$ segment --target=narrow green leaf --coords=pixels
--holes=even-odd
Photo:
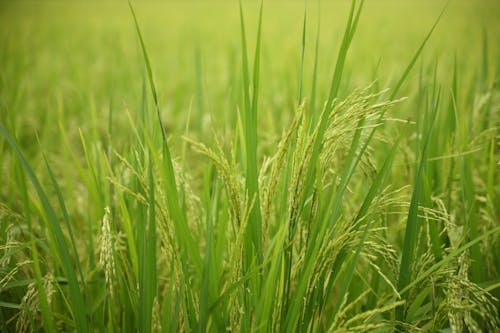
[[[17,170],[23,202],[25,214],[25,218],[28,225],[30,240],[29,240],[33,262],[35,278],[43,321],[44,328],[46,332],[55,332],[54,320],[49,306],[43,281],[40,264],[40,259],[34,236],[29,201],[29,197],[24,173],[20,164],[17,164],[16,170]]]
[[[430,30],[417,50],[407,66],[404,71],[400,78],[396,84],[392,92],[390,99],[394,99],[397,95],[401,87],[406,80],[410,72],[418,59],[424,48],[431,36],[436,27],[445,11],[449,3],[449,0],[443,8],[434,23]]]
[[[430,139],[435,123],[437,112],[433,112],[431,126],[425,137],[425,142],[417,172],[415,176],[413,192],[408,213],[404,239],[402,256],[399,273],[398,282],[398,289],[403,289],[410,283],[412,276],[411,268],[416,257],[415,256],[416,244],[420,228],[420,224],[418,214],[419,206],[422,201],[423,186],[423,177],[424,167],[427,160],[428,150]],[[405,314],[403,306],[396,307],[396,319],[403,323]],[[400,294],[405,301],[409,297],[407,292]],[[439,98],[438,94],[436,104],[438,104]]]
[[[152,167],[153,162],[150,156],[148,166],[149,191],[148,195],[149,209],[147,222],[143,226],[142,237],[143,235],[141,254],[139,257],[140,261],[139,298],[139,332],[151,332],[152,328],[152,316],[154,300],[157,294],[156,244],[155,201],[155,182]]]
[[[152,149],[155,160],[161,167],[161,171],[166,188],[166,199],[167,207],[175,226],[176,232],[175,234],[181,249],[189,252],[189,256],[182,254],[187,261],[192,260],[197,268],[201,267],[201,259],[198,250],[193,246],[196,244],[193,239],[186,220],[185,210],[181,208],[176,182],[176,178],[171,155],[167,140],[167,133],[161,117],[161,111],[149,59],[140,29],[136,15],[129,0],[129,6],[134,19],[135,26],[140,43],[147,71],[150,88],[156,108],[158,119],[161,129],[163,141],[163,155],[162,164]]]
[[[392,163],[398,147],[400,138],[398,139],[387,156],[381,168],[373,182],[366,196],[360,209],[353,222],[355,226],[355,231],[358,227],[358,222],[365,217],[369,207],[379,190],[384,180],[388,174],[392,165]],[[354,273],[355,268],[360,254],[363,248],[372,220],[370,220],[366,223],[363,234],[354,254],[349,262],[348,268],[347,268],[343,282],[339,284],[341,289],[337,297],[337,302],[336,302],[331,315],[334,319],[349,289]]]
[[[299,74],[298,95],[298,104],[300,105],[302,101],[303,76],[303,71],[305,54],[306,40],[306,29],[307,7],[307,3],[308,2],[304,1],[304,5],[303,26],[302,30],[301,47],[301,56]]]
[[[73,266],[72,260],[67,250],[68,246],[65,239],[56,214],[47,196],[33,170],[20,150],[16,142],[2,125],[0,125],[0,133],[4,136],[19,160],[24,170],[33,184],[44,209],[47,219],[49,230],[56,242],[57,254],[61,261],[63,269],[67,278],[70,292],[70,303],[73,317],[74,317],[77,330],[81,332],[88,332],[88,319],[86,318],[87,308],[85,305],[84,299],[79,286],[77,276]]]
[[[77,248],[72,225],[71,224],[69,216],[63,196],[59,185],[56,179],[45,155],[43,157],[51,180],[54,187],[56,191],[56,193],[61,210],[63,214],[64,220],[69,233],[73,252],[75,257],[76,266],[80,275],[80,280],[83,284],[85,280],[80,261],[80,259]],[[86,287],[83,285],[84,289]]]

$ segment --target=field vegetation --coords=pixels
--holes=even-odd
[[[305,1],[108,1],[102,2],[0,1],[0,330],[7,332],[192,332],[496,332],[500,330],[500,85],[500,2],[483,0],[419,1],[373,0]]]

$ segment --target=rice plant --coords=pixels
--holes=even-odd
[[[64,3],[0,3],[0,67],[0,326],[2,331],[92,332],[494,332],[500,329],[499,300],[499,148],[498,23],[499,5],[494,2],[400,3],[395,1],[239,2],[150,3],[146,2]],[[470,25],[466,33],[458,33],[466,16]]]

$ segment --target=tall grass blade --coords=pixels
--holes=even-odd
[[[415,64],[431,36],[441,19],[449,3],[449,0],[443,8],[432,26],[428,33],[410,61],[400,78],[397,82],[392,92],[390,99],[394,99],[398,94],[401,87],[408,77],[408,76]]]
[[[167,140],[167,133],[161,117],[161,113],[160,106],[153,78],[150,62],[140,29],[136,15],[130,1],[129,6],[134,19],[135,26],[140,43],[147,71],[151,91],[155,105],[163,139],[163,155],[162,163],[160,163],[165,182],[167,198],[167,207],[176,228],[176,235],[179,245],[183,252],[188,250],[189,254],[185,259],[194,261],[196,267],[200,267],[201,261],[198,250],[192,245],[196,244],[193,240],[186,221],[185,210],[181,208],[174,169],[171,155]],[[156,159],[158,163],[160,159]]]
[[[365,216],[373,200],[376,196],[385,178],[387,177],[399,144],[399,139],[393,146],[390,152],[386,158],[381,168],[373,182],[364,200],[362,205],[355,218],[353,224],[357,226],[359,221]],[[341,289],[337,296],[337,299],[331,315],[334,319],[344,300],[350,287],[358,259],[367,237],[372,220],[369,220],[366,224],[361,239],[351,260],[346,261],[349,263],[345,275],[344,280],[339,284]]]
[[[357,8],[356,15],[354,14],[356,9],[356,0],[353,0],[352,3],[348,20],[346,26],[344,36],[338,53],[337,60],[332,80],[328,99],[326,103],[326,109],[319,121],[319,129],[314,144],[310,163],[314,167],[310,169],[306,182],[306,188],[305,195],[309,195],[314,181],[317,163],[322,146],[323,139],[327,124],[327,120],[333,107],[334,100],[337,96],[348,50],[350,46],[362,8],[365,0],[361,0],[360,4]]]
[[[29,203],[29,198],[27,186],[24,173],[21,165],[17,164],[16,170],[18,176],[23,203],[25,213],[25,217],[28,227],[30,237],[29,241],[30,245],[31,253],[33,257],[33,265],[35,276],[35,280],[37,288],[44,328],[46,332],[55,332],[55,326],[53,316],[50,309],[45,288],[43,283],[40,262],[39,252],[37,248],[32,226],[31,213]],[[6,332],[6,327],[4,327]]]
[[[157,293],[157,279],[156,256],[156,238],[155,205],[155,181],[153,177],[152,160],[150,156],[148,166],[149,191],[148,196],[149,205],[148,218],[146,223],[143,222],[141,228],[143,228],[141,233],[143,237],[141,251],[139,258],[140,259],[139,286],[139,332],[151,332],[152,328],[152,319],[153,303]]]
[[[437,112],[435,112],[432,116],[431,126],[425,137],[425,141],[421,157],[415,177],[413,191],[410,203],[406,225],[403,247],[400,268],[399,267],[398,288],[400,290],[404,288],[410,283],[412,276],[412,265],[416,258],[415,255],[417,239],[420,231],[420,223],[418,215],[419,206],[422,202],[422,197],[424,189],[424,168],[426,164],[430,140],[435,123]],[[396,307],[396,320],[403,322],[405,318],[405,315],[403,306]],[[408,292],[401,294],[403,300],[407,300],[408,296]],[[439,93],[434,104],[439,105]]]
[[[317,115],[318,113],[316,109],[316,102],[317,80],[318,62],[319,50],[320,22],[321,13],[320,6],[320,1],[318,0],[318,19],[316,36],[315,47],[314,60],[314,64],[312,78],[312,83],[310,99],[311,100],[310,105],[311,114],[310,119],[310,124],[309,128],[312,130],[317,121]]]
[[[77,248],[75,237],[66,206],[60,187],[57,181],[45,155],[44,154],[44,159],[46,167],[55,190],[68,232],[70,237],[71,245],[73,252],[74,257],[75,255],[76,266],[80,275],[80,279],[82,282],[85,281],[84,275],[81,267],[80,258]],[[85,289],[85,285],[83,285],[84,291]]]
[[[68,246],[61,228],[56,214],[47,196],[33,170],[23,155],[15,141],[8,132],[3,125],[0,125],[0,133],[4,136],[17,157],[26,173],[34,186],[38,196],[42,204],[47,220],[47,225],[52,236],[55,241],[55,246],[58,252],[57,256],[61,261],[62,267],[67,278],[70,294],[69,300],[70,300],[71,311],[75,321],[76,329],[80,332],[88,332],[89,330],[87,315],[87,308],[85,305],[84,298],[81,292],[77,277],[70,254],[67,250]]]
[[[244,136],[246,152],[246,188],[249,198],[249,202],[252,206],[249,217],[249,222],[247,228],[250,237],[246,239],[246,245],[245,256],[248,265],[255,259],[260,263],[262,260],[262,223],[261,218],[257,160],[257,120],[259,89],[260,67],[261,31],[262,24],[263,2],[260,4],[257,38],[255,52],[253,71],[253,80],[252,99],[250,104],[249,97],[250,84],[248,78],[248,61],[246,53],[247,48],[246,43],[242,5],[240,0],[240,12],[242,43],[243,82],[246,108],[244,114]]]
[[[301,47],[301,54],[300,65],[299,74],[298,95],[298,104],[300,105],[302,101],[303,78],[303,71],[305,54],[306,40],[306,29],[307,7],[307,3],[308,2],[304,1],[304,5],[303,26],[302,30]]]

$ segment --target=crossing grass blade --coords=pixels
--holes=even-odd
[[[360,148],[360,141],[364,120],[360,120],[352,140],[348,155],[340,178],[341,180],[336,192],[329,201],[327,211],[328,213],[318,227],[312,231],[311,240],[312,245],[307,250],[305,259],[306,263],[296,288],[295,293],[290,302],[290,309],[287,315],[285,324],[286,330],[295,330],[298,324],[299,316],[299,308],[306,290],[307,282],[312,273],[315,261],[327,230],[331,229],[341,214],[341,206],[347,186],[360,160],[366,146],[361,146],[361,150],[357,150]],[[349,284],[353,274],[355,265],[365,239],[359,243],[357,250],[358,254],[353,256],[345,282]],[[325,290],[331,290],[335,279],[331,278]],[[334,312],[338,311],[343,298],[336,303],[334,308]],[[342,291],[347,293],[347,286]],[[379,180],[374,184],[379,186]],[[367,228],[363,237],[366,237]]]
[[[16,169],[20,186],[25,214],[26,221],[28,225],[30,240],[30,247],[33,258],[33,264],[35,276],[35,280],[39,297],[40,305],[44,328],[46,332],[55,332],[55,328],[54,319],[49,306],[44,285],[43,283],[40,262],[40,256],[34,236],[31,217],[31,212],[30,208],[28,191],[25,176],[22,168],[19,164]]]
[[[382,184],[389,172],[400,141],[400,137],[393,146],[376,177],[373,181],[367,194],[353,222],[355,226],[355,231],[358,227],[358,222],[362,220],[368,211],[369,207],[379,191]],[[347,269],[344,275],[343,281],[339,284],[341,289],[337,296],[337,300],[332,311],[332,317],[335,318],[346,296],[352,281],[354,275],[354,271],[360,254],[364,246],[372,220],[369,220],[365,225],[362,236],[356,249],[356,251],[350,260],[345,260],[346,265],[348,263]],[[345,258],[342,254],[338,257]]]
[[[209,319],[210,311],[209,305],[211,300],[211,292],[213,291],[212,278],[216,274],[212,271],[217,267],[214,262],[214,256],[212,249],[215,241],[213,231],[218,209],[219,197],[219,187],[216,181],[211,197],[207,213],[207,220],[206,245],[206,250],[203,262],[203,271],[201,281],[199,309],[199,315],[198,332],[206,332]]]
[[[463,218],[466,222],[467,234],[470,240],[476,239],[479,235],[477,205],[474,180],[472,160],[471,156],[467,155],[463,155],[460,161],[461,187],[461,195],[463,202]],[[479,243],[470,248],[472,263],[471,261],[472,279],[475,281],[479,282],[484,280],[484,274],[483,269],[484,265]],[[472,129],[464,124],[458,120],[457,121],[461,126],[459,134],[462,147],[466,148],[469,144],[469,138],[472,133]]]
[[[247,249],[246,254],[247,261],[251,261],[253,251],[255,251],[257,262],[262,262],[262,226],[260,206],[260,200],[258,178],[257,153],[257,142],[258,138],[257,127],[259,91],[261,35],[263,7],[263,1],[260,5],[257,36],[254,59],[253,71],[252,94],[252,98],[250,102],[250,84],[248,74],[248,64],[246,38],[245,31],[242,5],[240,0],[240,12],[242,51],[243,79],[245,106],[244,117],[244,134],[246,153],[246,187],[252,208],[250,212],[248,227],[249,238],[246,239],[252,242],[246,245]]]
[[[62,267],[68,280],[69,292],[69,298],[72,315],[75,321],[76,329],[81,332],[85,332],[89,331],[87,313],[87,308],[85,305],[84,298],[81,292],[77,277],[70,254],[67,250],[68,246],[58,220],[57,215],[51,204],[36,175],[24,156],[16,142],[8,132],[4,126],[0,124],[0,132],[5,138],[14,152],[35,189],[43,207],[49,231],[54,240],[57,251],[56,256],[61,262]]]
[[[409,284],[412,278],[412,267],[415,257],[417,241],[420,231],[420,227],[421,221],[419,221],[418,213],[421,202],[424,189],[424,170],[427,160],[430,139],[434,128],[438,108],[434,108],[431,120],[431,125],[425,136],[423,149],[417,171],[415,175],[413,189],[406,225],[398,280],[398,289],[402,290]],[[403,322],[405,318],[405,311],[402,305],[396,308],[396,320]],[[408,291],[401,294],[403,300],[408,300]],[[439,105],[439,93],[435,102],[435,106]]]
[[[158,158],[152,149],[153,157],[157,165],[161,165],[161,173],[165,183],[167,196],[166,201],[169,213],[174,223],[176,230],[176,236],[178,240],[180,248],[184,251],[188,251],[189,255],[183,255],[187,261],[193,261],[196,267],[200,267],[201,259],[198,251],[194,246],[195,243],[192,238],[186,219],[185,210],[180,206],[179,195],[176,182],[176,176],[174,171],[172,159],[167,139],[166,129],[161,116],[161,111],[157,91],[155,86],[150,62],[143,38],[140,29],[138,21],[132,5],[129,0],[129,7],[133,16],[136,29],[144,59],[147,71],[147,75],[157,114],[163,141],[163,159]]]
[[[490,237],[500,234],[500,227],[495,227],[497,228],[492,229],[478,237],[453,250],[440,261],[434,264],[425,271],[420,274],[413,280],[407,285],[403,288],[399,289],[399,293],[402,295],[408,292],[412,288],[416,286],[416,285],[429,277],[432,273],[445,266],[462,254],[467,250]]]
[[[129,2],[129,6],[134,19],[134,21],[145,63],[147,72],[147,76],[157,113],[159,125],[160,124],[163,141],[164,153],[166,154],[165,159],[165,168],[169,181],[166,185],[169,196],[173,198],[168,200],[170,213],[174,219],[183,219],[178,199],[178,194],[175,179],[175,175],[173,170],[172,159],[170,154],[170,150],[168,146],[166,129],[162,119],[160,106],[156,89],[153,78],[153,75],[150,62],[135,12],[130,1]]]
[[[329,96],[326,102],[326,112],[323,113],[319,121],[318,133],[315,140],[310,164],[315,167],[309,169],[306,185],[305,196],[309,195],[314,182],[317,163],[322,146],[323,137],[325,132],[328,118],[333,107],[334,100],[337,96],[344,68],[346,56],[352,41],[364,2],[364,0],[362,0],[356,10],[356,0],[354,0],[351,5],[350,12],[346,25],[343,39],[340,46],[329,92]]]
[[[143,236],[141,250],[139,258],[140,262],[139,293],[139,332],[151,332],[152,328],[152,319],[153,305],[157,292],[156,243],[155,189],[155,182],[153,176],[152,164],[153,162],[150,156],[148,166],[149,190],[148,197],[149,207],[147,223],[142,223],[141,228],[143,228],[140,234]]]
[[[415,64],[419,58],[424,48],[444,14],[449,3],[449,1],[447,1],[434,23],[422,42],[402,74],[392,91],[390,99],[394,99],[397,95],[403,84],[407,79],[409,75]]]
[[[348,51],[355,33],[362,9],[364,4],[364,0],[361,0],[359,5],[356,10],[356,0],[353,0],[352,4],[342,43],[338,54],[329,94],[327,101],[327,109],[330,110],[332,109],[334,101],[338,94],[347,56]]]
[[[44,154],[44,159],[46,167],[55,190],[58,200],[64,219],[70,238],[73,254],[75,258],[77,268],[80,275],[80,281],[85,281],[82,268],[81,269],[80,257],[78,252],[75,238],[73,230],[62,192],[48,161]],[[84,291],[85,295],[85,285],[83,285]]]

